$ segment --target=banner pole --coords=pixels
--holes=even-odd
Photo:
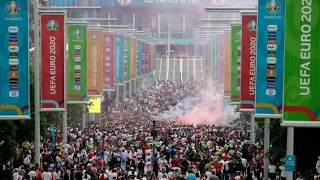
[[[263,179],[268,179],[269,173],[269,159],[267,155],[268,151],[269,153],[270,141],[270,119],[268,118],[265,119],[264,132],[264,172],[263,177],[264,175]]]
[[[67,97],[68,75],[68,65],[67,60],[68,60],[66,52],[66,43],[64,40],[64,103],[65,101],[64,105],[65,111],[63,113],[63,128],[62,126],[63,134],[63,144],[66,144],[67,140],[67,107]],[[64,37],[67,37],[67,32],[66,17],[66,13],[64,19],[65,19],[64,28]]]
[[[83,131],[86,127],[86,104],[83,105],[82,119],[82,129]]]
[[[116,85],[116,104],[119,104],[120,99],[119,95],[120,97],[120,86],[118,85]]]
[[[287,155],[294,155],[294,127],[288,127],[287,130]],[[286,172],[287,176],[287,178],[285,179],[289,180],[293,180],[293,172]]]
[[[34,61],[34,70],[35,76],[34,81],[35,101],[35,111],[34,109],[35,115],[35,163],[38,163],[40,166],[40,76],[39,72],[40,70],[40,54],[39,49],[40,51],[39,45],[40,39],[39,35],[40,33],[39,26],[40,28],[39,19],[40,21],[39,14],[39,0],[34,0],[33,4],[34,10]]]
[[[63,128],[62,126],[63,130],[62,128],[63,132],[63,144],[66,144],[67,140],[67,103],[65,103],[66,112],[65,110],[63,113]]]
[[[127,95],[126,87],[126,85],[127,87],[126,82],[124,82],[123,91],[123,99],[125,99]]]
[[[250,144],[253,145],[255,144],[255,123],[254,112],[251,112],[250,115]]]
[[[131,98],[132,92],[132,84],[130,79],[129,86],[129,98]]]

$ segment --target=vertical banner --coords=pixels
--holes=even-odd
[[[147,44],[146,42],[142,42],[142,75],[146,75],[146,71],[147,69],[146,64],[147,66],[146,60],[147,62]]]
[[[269,1],[271,0],[263,0],[258,2],[258,6],[257,47],[260,49],[257,52],[257,65],[256,78],[258,83],[256,85],[256,99],[255,116],[262,118],[281,118],[283,85],[283,70],[284,48],[284,35],[285,13],[285,0]],[[297,19],[293,18],[287,21],[292,22]],[[288,36],[288,38],[294,38],[289,36]],[[291,17],[297,17],[296,15]],[[290,71],[291,67],[288,70]]]
[[[148,43],[148,72],[149,74],[152,73],[152,50],[151,47],[152,49],[152,44]]]
[[[224,98],[226,99],[230,99],[231,94],[231,76],[230,78],[231,72],[231,41],[230,37],[231,32],[230,31],[226,31],[224,37],[224,43],[225,41],[224,50],[225,48],[224,52],[225,56],[224,54]]]
[[[132,47],[131,54],[132,52],[131,57],[132,57],[131,60],[131,78],[134,79],[137,77],[137,39],[136,37],[132,37]]]
[[[130,82],[131,78],[131,37],[129,36],[125,36],[124,54],[124,81],[126,82]]]
[[[255,87],[256,81],[255,77],[256,73],[256,28],[257,24],[256,20],[257,18],[256,14],[250,14],[242,13],[242,28],[241,51],[241,70],[240,101],[240,111],[254,111],[255,107]]]
[[[241,25],[239,24],[232,24],[231,27],[231,99],[230,104],[232,105],[236,105],[240,103],[240,76],[241,52]]]
[[[141,76],[142,74],[142,42],[141,40],[137,40],[137,76]]]
[[[154,51],[155,47],[154,45],[150,44],[150,72],[153,76],[154,72],[154,61],[155,55]]]
[[[156,48],[156,44],[154,44],[153,47],[153,67],[152,71],[154,72],[154,76],[155,76],[156,70],[156,61],[157,55]]]
[[[203,54],[204,61],[204,65],[203,69],[204,69],[206,74],[210,74],[210,66],[209,62],[210,56],[209,57],[210,52],[208,51],[210,51],[210,47],[208,46],[210,46],[210,42],[209,41],[205,44],[204,45],[204,49],[203,47],[204,55]]]
[[[221,34],[216,34],[215,37],[215,55],[214,59],[215,59],[214,63],[215,69],[214,68],[215,72],[215,83],[216,87],[218,84],[219,86],[221,85],[219,79],[220,81],[220,68],[219,70],[220,66],[220,47],[221,49],[220,38]]]
[[[86,103],[87,101],[87,23],[73,23],[68,23],[68,62],[68,103]]]
[[[145,57],[146,55],[145,60],[145,69],[146,67],[145,72],[147,74],[149,74],[149,70],[150,60],[150,55],[149,57],[150,53],[150,50],[149,52],[150,46],[150,44],[146,42]]]
[[[30,102],[29,79],[29,37],[28,16],[29,18],[28,9],[28,1],[20,0],[14,1],[0,1],[2,24],[0,30],[1,39],[0,54],[0,60],[1,64],[0,69],[1,76],[0,77],[0,119],[10,120],[11,119],[29,119],[30,113],[29,106]]]
[[[219,61],[219,83],[220,81],[219,91],[223,91],[224,83],[224,70],[225,56],[224,52],[225,50],[225,45],[226,43],[224,38],[224,34],[223,32],[220,36],[220,44]]]
[[[102,60],[103,56],[102,52],[103,44],[103,29],[88,29],[87,44],[88,52],[87,57],[88,55],[87,64],[87,73],[88,92],[88,96],[100,96],[102,95],[103,85],[103,65]]]
[[[115,89],[115,82],[114,78],[115,70],[115,59],[114,54],[115,50],[114,45],[115,47],[115,35],[110,33],[104,33],[103,36],[103,77],[102,75],[103,81],[103,91],[114,91]]]
[[[121,84],[123,82],[124,78],[124,43],[125,39],[124,35],[116,35],[115,38],[116,39],[115,42],[115,84]]]
[[[64,111],[65,93],[64,75],[65,69],[64,70],[65,65],[65,44],[64,40],[65,26],[65,13],[61,12],[48,12],[42,13],[41,11],[40,15],[41,45],[41,82],[41,108],[51,109],[50,111]]]
[[[284,76],[284,84],[283,103],[284,107],[283,112],[283,125],[309,127],[319,127],[320,101],[319,89],[320,79],[320,74],[319,70],[320,64],[320,53],[319,49],[320,41],[319,36],[320,28],[319,13],[320,1],[296,1],[290,0],[286,1],[285,18],[285,35]],[[275,34],[274,36],[277,38],[282,34]],[[280,60],[276,55],[277,64]],[[284,11],[280,7],[278,11]],[[276,4],[275,7],[280,6]],[[274,51],[274,57],[276,54]]]
[[[209,42],[209,46],[208,57],[209,57],[208,62],[209,60],[208,64],[208,68],[211,70],[209,70],[211,78],[212,78],[212,81],[215,81],[215,53],[216,55],[215,46],[215,37],[211,38]]]

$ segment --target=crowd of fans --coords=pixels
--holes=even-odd
[[[144,86],[129,98],[123,99],[120,104],[112,105],[112,101],[103,107],[107,109],[99,125],[90,125],[82,130],[75,125],[68,128],[68,139],[67,144],[61,144],[61,132],[58,127],[54,129],[56,135],[54,139],[49,129],[47,136],[43,138],[41,148],[41,164],[34,164],[33,145],[27,142],[23,144],[19,152],[20,157],[17,162],[4,164],[0,179],[29,180],[112,180],[129,179],[156,180],[176,179],[199,180],[217,180],[221,179],[231,180],[261,178],[263,169],[263,151],[260,142],[250,145],[246,131],[240,130],[236,127],[225,125],[179,125],[176,121],[166,120],[157,120],[158,115],[169,110],[187,97],[192,97],[196,98],[200,91],[206,87],[204,82],[197,81],[187,82],[176,81],[166,82],[158,81],[152,84]],[[275,179],[279,169],[283,169],[283,165],[276,166],[272,165],[270,178]]]

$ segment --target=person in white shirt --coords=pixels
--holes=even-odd
[[[85,173],[82,177],[82,180],[91,180],[91,179],[90,175],[86,174]]]
[[[42,179],[45,180],[55,180],[51,178],[54,176],[49,172],[51,171],[47,171],[42,174]]]
[[[269,171],[269,177],[271,180],[275,180],[276,178],[276,171],[277,167],[271,163],[272,164],[268,167]]]
[[[30,180],[33,180],[34,177],[36,177],[36,171],[35,173],[34,168],[32,168],[30,172],[28,174]]]
[[[113,180],[115,177],[116,179],[118,174],[116,170],[112,170],[111,172],[108,172],[108,176],[109,180]]]
[[[18,180],[19,175],[18,170],[19,169],[15,169],[13,175],[13,180]]]
[[[235,175],[235,179],[237,180],[241,180],[241,172],[239,172],[238,172],[236,177]]]
[[[211,172],[210,171],[206,171],[205,174],[207,177],[207,179],[209,179],[213,176]]]
[[[286,175],[285,168],[283,165],[278,168],[281,170],[281,175],[280,173],[281,179],[286,179],[287,173]]]
[[[169,178],[167,172],[166,174],[166,169],[164,168],[162,168],[162,170],[158,175],[158,179],[160,180],[164,179],[168,179]]]

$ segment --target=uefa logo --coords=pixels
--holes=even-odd
[[[226,2],[226,0],[211,0],[212,3],[216,6],[220,6]]]
[[[125,6],[131,4],[132,0],[117,0],[121,5]]]
[[[118,36],[116,39],[116,43],[120,43],[120,38]]]
[[[279,1],[275,0],[270,0],[266,3],[265,7],[266,11],[270,14],[276,14],[280,11],[281,7],[281,5]]]
[[[20,14],[21,10],[21,7],[19,3],[15,1],[10,1],[6,4],[5,9],[7,14],[12,16]]]
[[[93,34],[91,38],[91,41],[98,41],[98,36],[95,34]]]
[[[256,31],[256,26],[257,24],[255,20],[249,22],[247,27],[249,31]]]
[[[73,37],[76,38],[81,38],[82,36],[82,31],[81,33],[80,29],[77,29],[73,31]]]
[[[59,29],[59,25],[57,21],[55,20],[49,20],[46,25],[47,29],[47,30],[52,31],[57,31]]]
[[[241,30],[238,30],[236,34],[236,38],[239,39],[241,39],[242,34]]]
[[[107,44],[111,43],[111,38],[109,37],[107,37],[104,39],[104,43],[108,43]]]

